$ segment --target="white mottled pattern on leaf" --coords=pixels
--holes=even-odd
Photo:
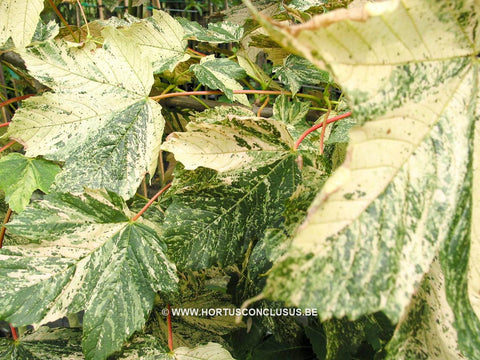
[[[253,168],[266,164],[266,161],[274,161],[286,155],[293,147],[293,140],[284,124],[274,120],[259,118],[239,118],[235,117],[214,124],[202,123],[188,123],[186,132],[179,132],[169,135],[166,142],[162,145],[162,149],[173,153],[177,161],[182,162],[186,169],[192,170],[202,166],[222,172],[242,168]]]
[[[183,18],[179,18],[178,20],[182,25],[184,29],[186,37],[192,40],[200,41],[218,44],[223,43],[238,42],[242,39],[244,30],[242,26],[239,25],[226,20],[216,23],[208,23],[208,29],[202,27],[199,23]]]
[[[201,59],[199,64],[195,64],[190,67],[197,77],[198,81],[212,89],[218,89],[224,92],[227,98],[232,101],[237,101],[246,106],[250,106],[248,99],[245,94],[234,94],[232,90],[242,90],[243,88],[241,84],[234,79],[242,77],[245,72],[238,64],[230,60],[223,58],[215,58],[214,55],[209,55]]]
[[[30,44],[40,18],[40,14],[43,9],[44,4],[43,0],[0,0],[0,49],[11,36],[15,47],[20,48],[24,47]]]
[[[476,56],[480,45],[480,27],[478,23],[478,4],[471,1],[441,2],[408,0],[369,3],[363,8],[334,11],[304,24],[289,28],[276,26],[263,19],[262,23],[276,40],[293,51],[301,54],[320,67],[327,67],[348,96],[355,119],[362,125],[350,130],[351,140],[345,162],[325,185],[310,210],[309,215],[294,239],[289,254],[272,270],[265,293],[274,298],[285,300],[291,304],[318,308],[321,318],[348,316],[355,319],[363,314],[382,310],[395,322],[403,315],[412,295],[439,249],[445,241],[463,191],[469,191],[466,186],[473,149],[471,145],[473,123],[477,115],[478,60]]]
[[[287,153],[284,157],[273,163],[266,162],[265,166],[244,171],[238,170],[220,174],[210,169],[200,168],[179,176],[173,186],[175,192],[171,205],[167,208],[162,237],[169,247],[169,253],[179,267],[202,269],[217,264],[224,266],[232,264],[241,259],[252,240],[263,236],[266,228],[278,226],[283,220],[286,200],[292,195],[301,180],[295,154]]]
[[[192,349],[185,347],[176,348],[174,351],[175,357],[176,360],[232,360],[234,359],[227,350],[223,348],[220,344],[210,342],[204,345],[200,345]]]
[[[457,332],[453,326],[454,318],[453,313],[447,301],[445,293],[444,277],[438,259],[432,263],[430,271],[426,274],[422,285],[416,293],[406,316],[396,328],[395,332],[387,347],[388,355],[386,359],[391,360],[400,360],[419,359],[444,360],[465,359],[459,353],[457,342]]]
[[[49,41],[21,52],[32,75],[55,91],[26,100],[14,116],[8,135],[25,145],[27,156],[42,155],[49,159],[65,162],[64,170],[56,180],[57,190],[80,192],[85,188],[105,188],[115,191],[127,199],[132,196],[146,172],[153,174],[155,170],[164,124],[160,105],[147,98],[154,80],[149,59],[138,56],[140,50],[134,42],[125,38],[113,28],[105,28],[102,33],[105,38],[104,47],[97,49],[91,42],[81,49],[67,47],[66,43]]]
[[[79,197],[68,194],[53,193],[29,207],[8,224],[8,230],[40,243],[17,246],[5,246],[0,253],[0,276],[4,285],[0,291],[1,304],[0,317],[17,325],[42,324],[57,320],[67,314],[85,310],[83,325],[83,348],[87,359],[101,359],[118,350],[126,339],[144,326],[147,316],[153,305],[155,293],[159,291],[170,292],[176,289],[177,276],[175,267],[165,255],[166,247],[155,231],[140,221],[131,224],[129,213],[123,200],[113,193],[91,191]]]
[[[475,151],[473,158],[473,171],[472,194],[472,221],[470,252],[470,258],[468,272],[468,281],[469,298],[477,317],[480,318],[480,262],[473,259],[480,259],[480,222],[476,219],[480,219],[480,151]],[[474,149],[480,149],[480,121],[477,120],[475,128]],[[480,98],[477,102],[480,108]]]
[[[187,46],[187,41],[183,39],[184,35],[184,31],[181,25],[166,12],[154,10],[152,17],[133,23],[130,27],[126,27],[120,30],[122,34],[126,36],[139,45],[142,51],[143,56],[149,57],[152,63],[153,71],[159,73],[165,70],[173,71],[175,67],[178,63],[189,59],[189,55],[185,53]]]

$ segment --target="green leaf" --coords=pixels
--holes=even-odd
[[[194,21],[191,21],[185,18],[177,18],[178,21],[182,26],[185,32],[185,37],[192,40],[219,44],[220,43],[225,43],[238,42],[242,39],[244,30],[242,26],[228,21],[224,21],[216,23],[209,23],[207,30],[198,23]]]
[[[41,327],[33,333],[23,336],[18,340],[14,342],[4,339],[0,340],[0,359],[25,359],[40,360],[44,359],[55,360],[77,360],[84,359],[81,346],[81,330],[76,328],[59,328],[51,329],[47,327]]]
[[[121,33],[127,37],[132,41],[138,44],[142,51],[143,56],[149,57],[152,63],[153,73],[160,73],[166,70],[173,71],[176,65],[181,62],[188,60],[190,56],[185,53],[187,46],[187,41],[183,40],[184,36],[184,31],[181,25],[166,12],[154,10],[153,16],[144,20],[140,20],[127,27],[120,29]]]
[[[0,159],[0,189],[5,190],[5,200],[8,202],[11,209],[17,212],[21,212],[29,202],[33,192],[38,189],[47,194],[50,187],[57,173],[61,170],[59,166],[43,159],[30,159],[18,153],[12,153]]]
[[[311,62],[304,58],[296,55],[289,55],[284,61],[283,66],[275,67],[272,71],[277,74],[280,81],[285,84],[290,91],[295,95],[300,90],[301,86],[306,84],[315,85],[322,83],[331,83],[332,81],[328,72],[320,70],[311,63]]]
[[[250,105],[245,94],[234,94],[232,90],[241,90],[244,88],[235,79],[241,78],[245,75],[245,71],[236,63],[228,59],[220,58],[215,58],[213,54],[202,58],[199,64],[195,64],[190,67],[199,81],[205,85],[212,89],[218,89],[225,93],[228,99],[232,101],[237,101],[247,106]]]
[[[183,182],[178,185],[172,204],[167,210],[163,231],[163,237],[169,246],[169,252],[179,266],[200,269],[219,263],[224,266],[233,263],[241,258],[251,242],[259,240],[266,228],[278,226],[282,221],[285,201],[295,189],[299,181],[299,170],[295,161],[296,155],[288,155],[282,159],[264,167],[242,173],[232,172],[217,176],[212,170],[199,169],[194,172],[182,174]]]
[[[166,141],[162,146],[162,150],[171,151],[175,156],[176,160],[182,162],[186,169],[192,170],[202,166],[222,172],[237,169],[254,169],[259,166],[286,156],[293,147],[293,140],[283,124],[274,120],[259,118],[245,118],[230,117],[230,118],[213,124],[192,122],[187,125],[187,132],[179,132],[170,134]]]
[[[249,53],[245,50],[237,51],[236,55],[238,63],[246,72],[246,74],[258,82],[263,88],[268,89],[281,90],[282,88],[278,83],[272,80],[258,64],[251,60]]]
[[[0,3],[0,19],[2,19],[0,26],[0,49],[11,38],[15,46],[19,49],[30,44],[40,18],[40,13],[43,9],[44,4],[43,0],[2,0]]]
[[[364,126],[352,128],[345,162],[327,182],[310,209],[306,220],[297,233],[287,255],[274,266],[265,290],[265,295],[304,307],[318,307],[321,318],[348,316],[355,319],[364,314],[383,310],[394,323],[403,317],[413,294],[436,254],[445,242],[461,202],[462,192],[470,192],[468,174],[471,170],[473,129],[478,125],[478,65],[479,29],[477,25],[478,4],[471,1],[438,2],[409,0],[371,3],[349,10],[337,10],[295,27],[285,28],[260,20],[272,36],[294,51],[298,51],[318,67],[328,67],[349,98],[355,120]]]
[[[0,291],[1,299],[0,317],[16,325],[43,324],[85,309],[83,324],[83,348],[87,359],[103,359],[120,348],[125,340],[143,327],[157,291],[170,292],[175,290],[177,279],[174,266],[165,255],[166,247],[151,226],[129,220],[130,215],[123,200],[116,195],[93,191],[78,197],[68,194],[51,193],[43,201],[37,202],[16,217],[8,226],[9,231],[21,234],[40,243],[20,246],[5,246],[0,253],[0,277],[4,285]]]
[[[105,38],[104,47],[97,49],[91,42],[81,49],[70,48],[63,42],[49,41],[24,51],[22,55],[31,74],[56,92],[27,99],[16,112],[7,134],[25,145],[27,157],[42,155],[48,159],[66,162],[63,170],[56,178],[56,190],[82,192],[84,187],[109,189],[127,198],[133,195],[147,171],[152,175],[155,171],[164,123],[160,106],[148,97],[153,82],[153,78],[149,59],[138,56],[140,50],[136,44],[111,28],[105,28],[102,33]]]

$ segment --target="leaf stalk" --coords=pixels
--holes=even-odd
[[[320,128],[325,124],[329,124],[334,122],[348,117],[352,115],[351,111],[342,114],[329,119],[324,122],[315,125],[305,131],[294,144],[294,150],[297,150],[302,141],[304,140],[306,136],[307,136],[314,131]]]
[[[169,189],[172,184],[173,183],[169,183],[154,195],[147,203],[131,220],[133,222],[134,222],[140,218],[143,214],[152,204],[155,200],[167,190]]]

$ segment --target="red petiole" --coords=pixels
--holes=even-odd
[[[2,107],[12,103],[15,102],[23,100],[33,96],[35,96],[35,94],[26,94],[28,95],[24,95],[9,99],[5,101],[0,103],[0,107]]]
[[[345,118],[351,116],[352,112],[350,111],[343,114],[336,116],[325,121],[321,123],[315,125],[310,128],[303,133],[295,143],[294,146],[294,150],[297,150],[302,141],[306,138],[305,137],[314,131],[320,128],[325,124],[326,125]]]
[[[8,143],[4,146],[0,148],[0,153],[7,149],[16,143],[16,141],[12,141]]]
[[[9,324],[11,331],[13,340],[15,341],[18,340],[18,335],[16,331],[15,327],[14,327],[10,324]]]
[[[163,194],[171,185],[171,183],[169,183],[153,196],[147,203],[131,220],[133,222],[139,219],[143,214],[159,196]]]
[[[172,350],[173,352],[173,337],[172,326],[171,309],[170,304],[167,304],[167,308],[168,312],[167,317],[168,337],[168,346],[171,352]]]

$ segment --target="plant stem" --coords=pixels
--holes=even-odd
[[[257,117],[261,117],[262,110],[268,105],[270,98],[270,97],[268,94],[264,102],[259,108],[257,113]]]
[[[12,98],[0,103],[0,107],[2,107],[14,102],[20,101],[28,98],[35,95],[36,94],[30,94],[26,95],[20,96],[13,98]]]
[[[87,31],[87,40],[91,38],[91,35],[87,19],[81,3],[80,0],[77,0],[77,3],[80,9],[80,11],[84,20]]]
[[[49,4],[50,4],[57,15],[61,21],[65,26],[68,30],[72,36],[75,42],[79,43],[79,41],[77,37],[75,35],[72,29],[66,21],[54,3],[53,0],[48,0]]]
[[[7,149],[13,145],[14,145],[16,141],[12,141],[8,143],[4,146],[0,148],[0,153]]]
[[[10,324],[9,324],[11,331],[13,340],[16,341],[18,340],[18,337],[16,329]]]
[[[163,194],[171,185],[171,183],[169,183],[153,196],[147,203],[131,220],[133,222],[134,222],[140,218],[143,214],[159,196]]]
[[[328,110],[324,117],[324,119],[321,133],[320,138],[320,154],[324,154],[324,141],[326,129],[326,122],[328,118],[330,115],[332,107],[329,97],[328,84],[327,87],[324,92],[324,101],[326,102]]]
[[[11,122],[8,122],[0,124],[0,128],[9,126]]]
[[[187,48],[187,50],[192,52],[193,53],[202,57],[206,57],[207,55],[200,52],[191,48]]]
[[[323,121],[322,123],[314,125],[303,133],[295,143],[294,148],[294,150],[297,150],[299,146],[306,136],[318,129],[324,125]],[[336,121],[343,119],[352,115],[351,111],[342,114],[334,117],[325,121],[325,124],[329,124]]]
[[[13,211],[9,208],[5,216],[4,221],[2,224],[2,226],[0,232],[0,249],[2,248],[3,244],[4,237],[5,235],[6,229],[5,225],[9,222],[12,212]]]
[[[172,328],[171,309],[170,304],[167,304],[167,308],[168,312],[167,317],[168,337],[168,346],[171,352],[173,352],[173,335]]]
[[[174,93],[163,94],[156,96],[150,98],[153,100],[160,100],[166,98],[181,96],[204,95],[210,95],[223,94],[223,92],[218,90],[207,90],[205,91],[194,91]],[[287,95],[291,95],[291,93],[281,91],[271,90],[233,90],[233,94],[256,94],[275,95],[279,95],[283,94]]]

